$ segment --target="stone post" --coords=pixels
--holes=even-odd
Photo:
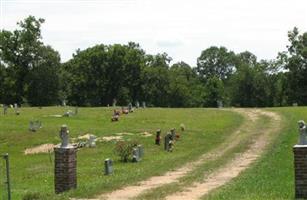
[[[66,125],[63,125],[61,128],[60,135],[62,142],[61,146],[58,146],[54,148],[55,158],[54,179],[55,189],[55,193],[61,193],[68,190],[77,188],[77,176],[76,172],[77,162],[77,148],[74,147],[68,143],[68,133],[69,133],[68,129]]]
[[[293,148],[294,155],[294,159],[295,179],[295,198],[303,198],[303,199],[307,198],[307,145],[295,145]]]
[[[298,121],[299,139],[298,144],[293,147],[294,156],[294,160],[295,180],[295,198],[301,198],[306,199],[307,197],[307,139],[306,124],[303,120]]]
[[[54,178],[55,186],[55,193],[60,193],[68,190],[77,188],[77,179],[76,170],[77,162],[76,155],[77,149],[73,147],[69,148],[54,147],[55,159],[55,174]]]

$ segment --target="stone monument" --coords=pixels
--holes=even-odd
[[[113,173],[113,161],[112,160],[108,158],[109,159],[106,159],[104,163],[105,169],[105,175],[109,175]]]
[[[140,152],[138,148],[133,148],[132,153],[132,162],[139,162],[140,160]]]
[[[172,135],[169,131],[166,136],[164,138],[164,150],[171,152],[173,148],[173,142]]]
[[[5,104],[3,106],[3,114],[6,115],[7,113],[8,106]]]
[[[299,198],[306,199],[307,197],[307,144],[306,135],[307,137],[306,129],[306,125],[304,121],[300,120],[298,123],[299,135],[299,139],[298,144],[293,147],[294,157],[295,180],[295,198]]]
[[[92,135],[90,135],[88,141],[88,147],[96,147],[96,136]]]
[[[69,131],[67,126],[62,124],[61,129],[59,135],[61,139],[61,145],[54,148],[55,158],[55,164],[54,173],[55,171],[54,179],[55,189],[55,193],[61,193],[68,190],[77,188],[77,173],[76,175],[77,159],[76,155],[77,151],[77,148],[69,144]]]

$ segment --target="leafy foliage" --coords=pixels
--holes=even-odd
[[[197,64],[194,68],[183,62],[171,64],[172,58],[165,53],[153,55],[148,54],[136,43],[106,45],[100,44],[81,50],[77,50],[69,61],[60,64],[60,54],[49,46],[42,43],[41,26],[44,20],[30,16],[24,20],[18,23],[19,29],[12,31],[0,30],[0,102],[5,104],[22,103],[28,103],[35,106],[52,105],[58,104],[64,100],[70,105],[89,106],[104,106],[111,105],[115,99],[119,105],[126,105],[130,103],[145,101],[148,106],[171,107],[198,107],[202,106],[215,107],[218,101],[222,101],[224,105],[229,106],[258,107],[291,105],[295,103],[307,105],[307,33],[300,34],[296,27],[288,33],[289,43],[287,51],[279,53],[277,59],[268,61],[264,60],[258,61],[255,55],[247,51],[236,54],[224,47],[213,46],[203,50],[197,60]]]

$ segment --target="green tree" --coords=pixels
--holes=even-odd
[[[216,77],[224,81],[231,75],[235,67],[235,55],[232,51],[228,51],[225,47],[216,47],[214,46],[202,51],[200,56],[197,60],[197,71],[204,82],[211,78]]]
[[[142,88],[144,100],[148,103],[153,105],[156,106],[170,106],[169,99],[169,63],[172,59],[166,55],[168,54],[158,54],[154,56],[150,55],[146,56],[146,66],[142,72],[142,77],[141,75],[142,83]]]
[[[36,59],[36,63],[30,71],[27,76],[27,80],[26,80],[28,84],[26,96],[27,100],[31,105],[38,106],[42,106],[53,105],[57,103],[59,98],[58,96],[59,84],[59,79],[58,72],[60,64],[60,57],[59,53],[55,51],[49,46],[42,46],[40,49],[39,55]]]
[[[41,38],[41,31],[40,29],[41,25],[44,21],[44,19],[37,19],[33,16],[30,16],[23,21],[17,23],[20,28],[13,31],[1,30],[0,35],[0,57],[3,63],[8,67],[14,69],[10,72],[15,74],[10,76],[14,76],[15,80],[15,84],[14,91],[12,91],[12,95],[15,95],[12,100],[12,101],[20,103],[25,96],[25,90],[27,86],[26,78],[30,70],[35,66],[38,54],[42,45]]]
[[[231,77],[229,84],[229,91],[231,91],[231,104],[236,106],[247,107],[263,107],[268,105],[269,94],[270,95],[267,69],[269,63],[262,61],[258,64],[257,59],[252,53],[248,52],[244,52],[237,55],[236,67],[237,69],[235,73]]]
[[[289,86],[288,95],[289,104],[296,103],[303,105],[307,105],[307,32],[300,34],[298,29],[295,27],[292,31],[288,32],[288,36],[290,44],[288,47],[288,51],[284,53],[281,57],[282,61],[281,62],[285,69],[288,70],[287,77]]]
[[[180,62],[173,64],[169,72],[170,81],[169,94],[169,102],[172,107],[193,107],[200,106],[202,105],[204,89],[202,85],[197,76],[196,72],[187,64],[183,62]]]
[[[205,86],[205,95],[204,106],[209,107],[217,107],[218,105],[218,101],[223,101],[224,95],[224,85],[222,81],[219,77],[213,76],[208,79]]]

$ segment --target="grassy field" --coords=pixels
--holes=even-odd
[[[277,112],[284,116],[284,123],[285,127],[276,140],[267,152],[258,162],[235,179],[230,183],[213,192],[208,196],[204,197],[203,199],[217,200],[224,199],[265,199],[294,199],[294,184],[293,153],[292,148],[294,144],[296,144],[298,137],[298,132],[297,121],[301,119],[307,121],[307,107],[292,107],[290,108],[280,108],[268,109]]]
[[[151,176],[161,174],[196,158],[203,153],[213,148],[226,139],[229,135],[242,121],[242,117],[232,112],[215,109],[162,109],[158,108],[140,109],[133,113],[121,117],[119,122],[111,123],[110,118],[112,114],[112,108],[79,108],[79,115],[67,118],[56,118],[49,115],[62,114],[69,108],[56,107],[41,108],[22,108],[19,116],[14,115],[11,108],[6,116],[0,115],[0,154],[8,152],[10,156],[13,199],[20,199],[28,193],[38,193],[42,199],[68,199],[68,197],[89,197],[96,194],[113,190],[122,186],[131,184]],[[97,148],[83,148],[78,151],[78,189],[59,195],[54,195],[53,176],[53,154],[24,155],[24,149],[47,143],[56,144],[60,142],[58,135],[59,129],[62,124],[67,124],[70,129],[70,137],[76,137],[88,133],[98,136],[114,136],[118,133],[126,132],[134,134],[129,136],[125,135],[124,139],[136,140],[145,146],[145,157],[140,163],[123,163],[119,161],[119,157],[114,154],[115,141],[97,143]],[[163,151],[163,145],[159,146],[154,145],[154,136],[144,137],[139,133],[148,132],[154,134],[156,129],[161,128],[163,135],[170,129],[174,127],[178,130],[181,123],[185,123],[186,131],[181,134],[181,139],[176,143],[174,152],[168,153]],[[111,157],[114,161],[114,174],[110,176],[103,176],[103,160]],[[34,133],[28,131],[29,121],[35,119],[42,120],[43,128]],[[0,166],[0,190],[1,198],[5,196],[4,176],[4,163],[1,159]]]

